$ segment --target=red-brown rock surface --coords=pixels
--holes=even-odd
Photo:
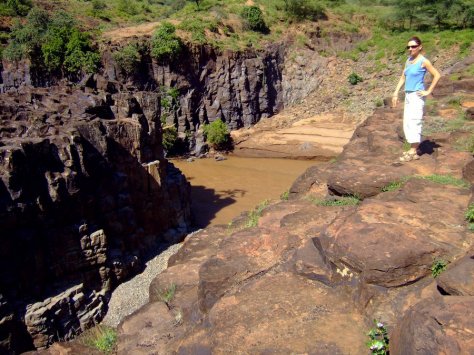
[[[297,180],[290,191],[290,200],[271,205],[264,210],[255,227],[246,227],[248,221],[243,215],[231,225],[204,230],[188,238],[167,269],[154,280],[150,290],[150,304],[125,319],[119,327],[118,354],[213,353],[271,353],[358,354],[366,352],[367,333],[374,319],[383,321],[389,329],[391,353],[402,354],[423,353],[472,353],[474,347],[473,302],[471,293],[473,233],[468,230],[464,215],[471,200],[469,185],[441,184],[431,180],[442,175],[460,178],[469,172],[472,154],[454,149],[455,144],[469,135],[469,130],[431,134],[423,144],[421,160],[401,164],[398,159],[402,151],[403,140],[400,134],[401,109],[380,109],[357,129],[337,162],[310,169]],[[355,206],[322,205],[321,199],[342,201],[341,195],[358,196],[364,200]],[[432,263],[440,258],[449,262],[447,271],[435,280],[431,274]],[[174,298],[166,305],[160,300],[163,290],[173,284],[177,286]],[[428,115],[426,125],[433,119]]]

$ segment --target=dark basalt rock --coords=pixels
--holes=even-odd
[[[141,270],[144,259],[151,250],[163,243],[175,242],[185,235],[190,224],[189,185],[181,173],[165,160],[161,143],[160,98],[152,92],[89,92],[90,76],[82,88],[73,89],[65,85],[48,88],[35,88],[24,86],[0,96],[1,117],[0,132],[0,222],[2,226],[0,260],[0,351],[23,351],[34,348],[43,348],[60,339],[69,339],[99,321],[105,314],[110,291],[118,284]]]

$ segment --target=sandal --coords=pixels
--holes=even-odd
[[[414,160],[419,160],[420,158],[420,157],[416,152],[414,153],[404,152],[400,158],[398,159],[402,162],[408,162]]]

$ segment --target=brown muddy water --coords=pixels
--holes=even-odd
[[[248,158],[228,157],[225,161],[217,161],[210,159],[198,159],[193,162],[189,162],[182,160],[170,160],[173,164],[181,170],[191,184],[192,208],[195,226],[201,228],[218,224],[226,224],[243,212],[250,210],[266,199],[274,200],[279,199],[281,194],[288,190],[296,178],[309,167],[319,162],[309,161],[282,159]]]

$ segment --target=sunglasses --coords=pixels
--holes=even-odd
[[[420,46],[418,45],[410,45],[412,46],[407,46],[406,49],[414,49]]]

